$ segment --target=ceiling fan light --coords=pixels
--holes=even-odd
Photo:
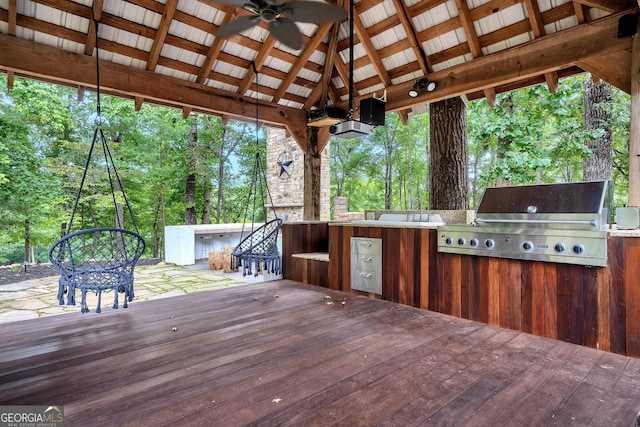
[[[416,98],[419,94],[418,90],[414,87],[416,86],[414,85],[415,86],[408,91],[408,96],[412,98]]]

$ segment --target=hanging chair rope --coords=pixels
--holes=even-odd
[[[118,293],[124,293],[124,309],[134,297],[133,279],[135,265],[145,249],[146,245],[138,230],[133,213],[125,193],[102,128],[98,36],[98,22],[94,17],[96,42],[96,92],[97,96],[95,129],[80,184],[73,207],[66,235],[55,243],[49,250],[49,258],[60,274],[58,295],[59,303],[64,305],[64,295],[67,294],[67,305],[75,305],[75,289],[81,290],[81,310],[84,314],[89,311],[86,297],[89,290],[97,295],[97,313],[101,312],[101,297],[103,291],[114,291],[113,308],[118,308]],[[115,211],[115,227],[93,228],[71,233],[73,222],[86,180],[97,140],[102,146],[112,200]],[[114,182],[118,184],[117,190],[121,192],[135,232],[124,229],[124,219],[119,215]]]
[[[244,238],[246,222],[243,221],[240,242],[237,247],[233,250],[231,260],[231,269],[235,271],[239,266],[243,266],[243,275],[252,273],[256,276],[262,271],[267,271],[276,274],[281,274],[281,267],[280,256],[277,246],[277,238],[282,221],[277,215],[267,181],[266,172],[261,159],[259,145],[259,75],[256,65],[252,62],[253,69],[255,74],[256,108],[255,147],[255,157],[247,202],[245,206],[244,218],[251,218],[251,233]],[[258,228],[254,229],[258,197],[260,191],[260,198],[265,219],[265,223]],[[268,221],[265,206],[265,188],[267,197],[275,219]],[[250,216],[248,211],[250,206],[253,208]]]

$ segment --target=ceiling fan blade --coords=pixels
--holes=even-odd
[[[295,50],[301,49],[302,45],[302,37],[300,32],[296,25],[291,20],[285,19],[278,19],[270,24],[270,30],[275,39]]]
[[[345,20],[348,16],[346,11],[342,8],[327,3],[312,1],[295,1],[284,6],[282,10],[282,13],[293,21],[320,24]]]
[[[216,36],[222,38],[227,38],[234,35],[246,30],[254,26],[260,22],[260,16],[244,16],[246,17],[241,17],[221,27]]]

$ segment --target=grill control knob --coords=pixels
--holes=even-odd
[[[445,240],[445,242],[447,245],[451,245],[453,243],[453,239],[451,237],[447,237]]]
[[[579,254],[580,254],[584,253],[585,249],[585,247],[584,246],[580,244],[577,244],[573,246],[573,249],[574,253]]]
[[[460,244],[461,246],[465,244],[466,242],[464,238],[459,238],[457,242],[459,246]]]
[[[478,240],[475,238],[474,238],[469,241],[471,242],[469,242],[472,247],[474,247],[478,246]]]
[[[528,241],[525,241],[522,245],[522,247],[523,249],[528,251],[532,249],[533,247],[533,246],[532,242]]]
[[[489,239],[485,240],[485,246],[488,248],[493,248],[495,245],[495,243],[493,239]]]
[[[566,248],[564,244],[560,243],[557,243],[554,248],[555,248],[556,252],[564,252]]]

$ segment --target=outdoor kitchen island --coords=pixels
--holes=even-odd
[[[607,238],[608,259],[605,267],[594,267],[572,264],[446,253],[437,252],[438,227],[407,223],[391,225],[316,222],[288,226],[297,227],[295,240],[300,249],[313,236],[319,236],[321,241],[313,243],[310,252],[322,251],[323,243],[329,252],[326,273],[316,273],[313,284],[347,292],[352,292],[515,330],[636,357],[640,357],[640,237],[640,230],[609,230]],[[351,237],[381,239],[381,294],[351,290],[352,259]],[[294,229],[283,227],[283,250],[284,276],[289,279],[293,264],[287,262],[287,235]],[[310,283],[299,276],[295,280]]]

